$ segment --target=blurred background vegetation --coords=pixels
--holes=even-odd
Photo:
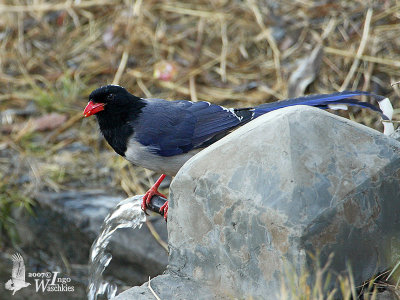
[[[0,230],[18,244],[18,239],[13,229],[10,211],[17,206],[30,212],[36,193],[43,190],[56,192],[73,189],[99,188],[131,195],[144,193],[158,174],[130,165],[111,150],[101,137],[94,118],[82,119],[82,112],[91,91],[99,86],[111,83],[120,84],[137,96],[176,99],[206,100],[233,107],[251,106],[305,93],[326,93],[349,89],[359,89],[389,96],[395,107],[399,107],[399,87],[390,83],[400,80],[400,2],[395,0],[367,1],[256,0],[144,1],[84,0],[66,1],[17,0],[0,2],[0,13]],[[376,114],[353,109],[343,115],[381,131],[380,117]]]

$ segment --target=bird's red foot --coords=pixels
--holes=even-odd
[[[151,199],[154,195],[158,195],[162,197],[167,198],[165,195],[159,192],[158,193],[157,187],[154,186],[148,190],[143,197],[142,205],[141,206],[142,210],[146,213],[146,210],[151,200]]]
[[[170,201],[166,201],[162,207],[161,207],[159,211],[161,212],[159,213],[163,213],[163,214],[165,221],[167,221],[168,211],[168,202]]]
[[[143,199],[142,205],[142,209],[147,215],[146,210],[147,208],[150,203],[151,199],[154,195],[157,195],[166,198],[168,197],[164,195],[159,192],[158,189],[161,183],[164,179],[166,175],[162,174],[158,179],[154,185],[144,194]],[[164,219],[167,220],[168,210],[168,201],[166,201],[162,207],[159,210],[164,212]]]

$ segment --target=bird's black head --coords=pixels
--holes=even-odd
[[[127,148],[127,143],[128,139],[134,132],[133,124],[135,120],[139,115],[146,104],[146,101],[129,93],[127,90],[122,87],[114,85],[107,85],[94,90],[89,97],[89,102],[84,111],[84,117],[95,115],[97,118],[101,132],[109,143],[117,153],[123,156]]]
[[[131,110],[137,107],[139,110],[142,106],[141,99],[131,94],[124,88],[120,86],[114,85],[106,85],[108,86],[103,86],[95,90],[90,94],[89,98],[89,102],[84,111],[84,117],[95,115],[99,117],[102,116],[106,117],[108,115],[109,117],[116,116],[127,111],[127,110]]]

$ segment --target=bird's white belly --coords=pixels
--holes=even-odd
[[[175,176],[184,163],[201,150],[202,149],[197,149],[183,154],[172,156],[167,157],[161,156],[151,153],[148,149],[148,147],[144,146],[138,142],[130,140],[128,144],[127,150],[125,153],[125,158],[132,163],[139,166],[161,173],[171,176]]]

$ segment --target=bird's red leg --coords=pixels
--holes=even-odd
[[[167,197],[159,192],[158,191],[159,186],[166,176],[165,174],[162,174],[153,186],[147,191],[143,197],[143,201],[141,206],[143,211],[146,212],[147,206],[150,203],[151,199],[154,195],[158,195],[162,197],[167,198]],[[162,207],[162,209],[165,205],[165,204]],[[164,214],[164,218],[166,218],[165,216]]]

